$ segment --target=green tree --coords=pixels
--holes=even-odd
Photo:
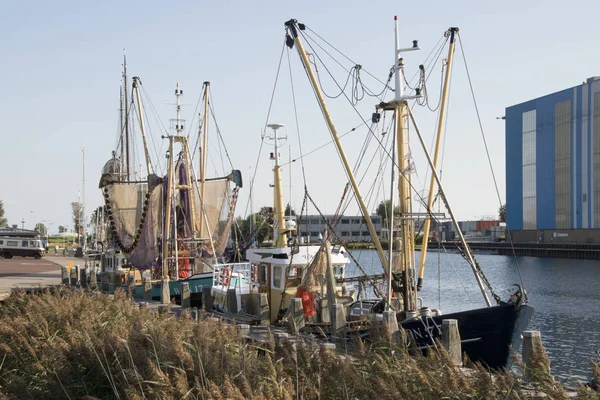
[[[83,229],[80,232],[80,225],[82,228],[85,226],[84,216],[83,212],[83,208],[80,203],[76,202],[72,202],[71,205],[72,211],[72,215],[74,230],[76,233],[81,234],[83,235],[84,233]]]
[[[385,228],[389,223],[389,216],[390,200],[384,200],[379,203],[379,204],[376,210],[376,214],[382,218],[382,224]],[[394,209],[394,215],[399,215],[399,206],[395,206]]]
[[[295,216],[297,215],[295,211],[291,206],[289,202],[286,206],[284,214],[286,216]]]
[[[500,222],[506,222],[506,204],[502,204],[499,208],[499,210],[498,210]]]
[[[7,220],[4,216],[5,213],[2,200],[0,200],[0,227],[4,227],[7,226]]]
[[[47,228],[43,223],[39,222],[35,225],[34,231],[38,232],[41,236],[46,236],[48,232]]]
[[[67,228],[65,226],[61,225],[58,226],[58,231],[59,233],[63,233],[67,232]]]

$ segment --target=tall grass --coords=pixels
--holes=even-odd
[[[442,350],[433,352],[427,359],[411,356],[406,345],[394,345],[384,333],[382,339],[367,347],[359,341],[352,356],[338,354],[334,351],[321,349],[316,342],[276,343],[271,339],[264,347],[248,343],[241,338],[235,326],[204,318],[196,322],[184,313],[180,319],[167,315],[156,315],[147,310],[139,310],[117,292],[114,301],[101,294],[60,289],[52,293],[14,294],[0,308],[0,399],[296,399],[519,399],[535,397],[544,394],[549,398],[567,398],[560,385],[549,378],[545,368],[539,368],[537,391],[528,391],[521,380],[513,374],[501,373],[491,376],[485,369],[476,366],[468,375],[453,367],[447,353]],[[593,393],[582,389],[578,395],[582,398],[592,398]]]

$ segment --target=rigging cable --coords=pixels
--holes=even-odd
[[[473,87],[468,67],[463,45],[462,44],[461,36],[458,32],[458,41],[463,59],[471,93],[475,108],[479,126],[491,172],[497,196],[500,206],[502,206],[502,202],[490,155],[482,124],[481,117],[479,112]],[[508,225],[506,223],[506,238],[509,242],[511,247],[521,285],[524,291],[524,284],[515,250],[513,244]]]
[[[264,144],[264,138],[266,134],[266,131],[274,99],[274,96],[277,85],[282,62],[284,53],[286,46],[284,37],[284,39],[279,61],[275,80],[270,101],[266,119],[262,134],[261,135],[261,144],[259,149],[257,158],[254,169],[254,173],[251,180],[251,181],[249,190],[251,194],[253,189],[255,178],[257,173],[258,165],[260,160],[262,148]],[[244,215],[247,215],[247,213],[250,202],[246,202],[246,207],[244,211]]]

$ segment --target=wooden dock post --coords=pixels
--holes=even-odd
[[[202,307],[205,311],[209,311],[213,309],[213,300],[210,286],[203,286],[202,289]]]
[[[240,336],[245,337],[249,336],[250,332],[250,325],[248,324],[240,324],[239,327]]]
[[[458,326],[458,321],[455,319],[442,319],[442,344],[448,353],[455,366],[462,366],[462,355],[461,340],[459,331]]]
[[[261,325],[265,326],[270,324],[270,312],[267,293],[259,293],[258,304],[258,317],[259,315],[261,321]]]
[[[191,313],[191,317],[192,321],[197,322],[198,322],[199,318],[199,309],[197,307],[193,307]]]
[[[80,269],[80,284],[82,288],[86,288],[88,287],[87,278],[87,271],[85,267]]]
[[[61,280],[62,284],[68,285],[69,283],[69,270],[68,266],[61,266]]]
[[[160,300],[162,304],[170,304],[171,299],[170,296],[169,280],[167,279],[161,279],[161,293]]]
[[[300,329],[302,329],[305,325],[304,313],[302,305],[302,298],[292,298],[289,310],[289,317],[287,326],[290,334],[297,335]]]
[[[144,279],[142,284],[143,298],[144,300],[148,301],[152,300],[152,282],[149,280]]]
[[[399,328],[395,310],[389,310],[383,312],[383,317],[384,325],[389,331],[392,343],[399,343],[400,339]]]
[[[331,315],[330,315],[332,330],[332,337],[336,338],[340,338],[345,335],[346,319],[345,315],[344,306],[341,304],[333,304],[331,308]]]
[[[70,275],[70,284],[71,286],[75,286],[79,285],[79,267],[80,266],[76,265],[75,266],[71,268]]]
[[[226,302],[225,309],[231,313],[236,313],[238,312],[237,301],[236,290],[234,289],[228,289],[226,293]]]
[[[98,286],[97,281],[96,267],[91,267],[90,272],[90,281],[89,288],[92,290],[96,290]]]
[[[541,338],[541,334],[540,331],[524,331],[522,334],[523,339],[522,350],[522,358],[526,367],[525,380],[528,382],[535,380],[535,372],[541,370],[550,375],[550,366],[548,362],[544,363],[539,361],[547,360]]]
[[[181,307],[184,308],[190,308],[191,305],[190,292],[189,282],[181,282]]]

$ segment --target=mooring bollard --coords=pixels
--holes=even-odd
[[[459,331],[458,326],[458,321],[455,319],[442,319],[442,344],[449,354],[450,357],[456,366],[462,366],[462,357],[461,340]]]
[[[535,369],[544,369],[550,375],[550,364],[542,365],[536,365],[534,361],[541,358],[540,352],[544,352],[544,348],[542,343],[540,331],[524,331],[522,334],[523,339],[522,348],[522,359],[526,366],[525,380],[528,382],[532,381],[535,375]]]
[[[190,293],[190,289],[189,282],[181,282],[181,307],[184,308],[189,308],[191,305]]]

